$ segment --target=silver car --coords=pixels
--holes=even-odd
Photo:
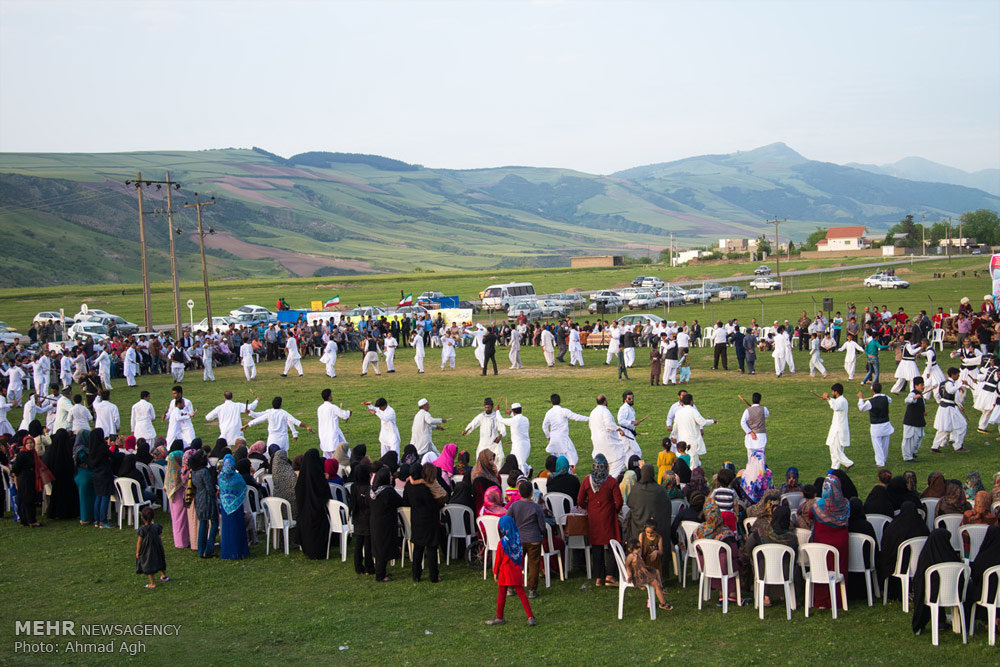
[[[624,308],[625,304],[621,298],[616,295],[614,296],[601,296],[594,299],[587,308],[590,313],[600,313],[619,312]]]
[[[522,316],[532,322],[543,318],[542,311],[535,300],[526,300],[522,299],[511,304],[507,311],[508,319],[513,321]]]

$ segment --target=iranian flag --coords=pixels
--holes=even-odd
[[[398,306],[408,306],[413,305],[413,295],[414,294],[410,293],[398,303]]]
[[[339,295],[337,295],[332,298],[328,300],[324,303],[324,308],[332,306],[339,305],[340,301]]]

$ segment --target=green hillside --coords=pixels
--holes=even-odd
[[[877,231],[909,211],[943,217],[978,208],[1000,208],[1000,200],[977,190],[950,185],[918,183],[805,159],[781,143],[746,153],[702,157],[599,176],[564,169],[516,167],[472,170],[430,169],[379,156],[314,152],[284,158],[259,149],[101,154],[0,154],[0,230],[8,243],[8,261],[0,265],[0,281],[11,286],[136,282],[140,273],[136,191],[123,183],[141,171],[144,178],[163,179],[166,171],[183,187],[174,193],[176,238],[182,280],[201,277],[193,211],[182,206],[196,194],[216,197],[216,205],[204,209],[205,224],[218,232],[206,238],[212,279],[426,271],[482,270],[566,266],[572,254],[655,253],[669,243],[671,232],[678,247],[709,244],[721,236],[758,236],[769,215],[790,218],[783,231],[800,240],[819,224],[862,222]],[[153,280],[169,279],[165,190],[145,188],[146,222]]]

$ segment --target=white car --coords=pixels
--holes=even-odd
[[[625,304],[620,297],[613,293],[612,296],[602,296],[593,300],[588,307],[589,313],[603,313],[618,312],[624,308]]]
[[[645,309],[658,307],[661,303],[661,299],[653,290],[640,290],[632,298],[627,301],[628,306],[630,310],[641,309]]]
[[[543,312],[536,300],[523,299],[512,303],[508,309],[507,314],[509,320],[515,320],[522,315],[529,321],[535,321],[543,318]]]
[[[230,323],[234,323],[234,319],[229,317],[213,317],[213,330],[219,330],[226,331],[229,327]],[[196,323],[192,328],[192,332],[208,332],[207,318],[203,318],[200,322]]]
[[[25,336],[12,329],[4,323],[0,322],[0,343],[9,344],[13,344],[17,340],[23,342],[28,340],[27,336]]]
[[[870,276],[864,279],[864,287],[877,287],[885,275],[881,273],[877,273]]]
[[[54,323],[61,320],[60,313],[57,311],[43,311],[36,314],[32,321],[32,324],[37,327],[50,322],[50,321]],[[66,319],[67,326],[73,324],[74,320],[68,317]]]
[[[904,289],[910,286],[909,282],[895,276],[883,275],[877,285],[878,289]]]
[[[258,305],[247,304],[236,309],[230,311],[229,315],[234,318],[240,318],[248,315],[252,315],[255,321],[259,321],[265,317],[267,322],[272,322],[276,321],[276,316],[270,310]]]
[[[749,283],[749,286],[755,290],[780,290],[782,286],[780,282],[769,277],[762,276],[755,279]]]
[[[92,317],[96,317],[100,316],[105,317],[111,315],[103,310],[91,308],[88,308],[87,313],[79,312],[72,317],[74,321],[78,322],[90,319]]]
[[[766,265],[761,265],[754,270],[754,275],[759,276],[765,276],[771,274],[771,269]]]
[[[621,296],[619,292],[612,290],[600,290],[602,291],[597,291],[590,294],[590,300],[592,301],[600,299],[615,298],[621,299]]]
[[[665,282],[658,278],[653,276],[649,276],[642,281],[640,286],[644,288],[648,288],[659,289],[665,286]]]
[[[108,336],[108,329],[103,325],[97,322],[87,321],[82,321],[75,324],[68,329],[68,337],[78,341],[87,338],[102,342],[107,340]]]
[[[745,299],[748,295],[746,291],[736,285],[731,287],[727,287],[718,293],[718,298],[721,300],[726,300]]]

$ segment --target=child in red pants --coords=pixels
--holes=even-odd
[[[493,568],[495,580],[498,584],[496,617],[484,623],[490,626],[505,624],[504,610],[508,587],[512,587],[520,600],[527,616],[527,625],[532,626],[537,625],[523,585],[523,573],[522,569],[524,558],[522,544],[516,524],[512,517],[506,515],[500,518],[498,529],[500,536],[500,544],[497,550]]]

